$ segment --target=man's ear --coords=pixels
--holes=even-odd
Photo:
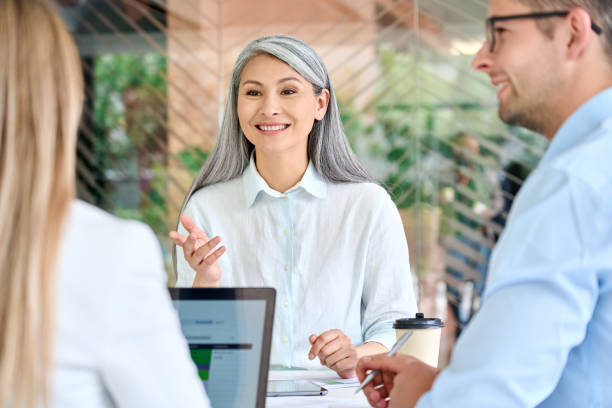
[[[588,13],[582,8],[575,8],[571,10],[566,18],[569,25],[569,40],[567,43],[567,57],[571,59],[577,59],[584,53],[590,43],[597,35],[591,28],[592,20]]]

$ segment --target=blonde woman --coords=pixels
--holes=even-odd
[[[51,6],[42,0],[0,0],[0,223],[3,235],[0,245],[0,407],[32,407],[36,406],[85,407],[129,406],[133,407],[208,406],[208,400],[191,361],[165,286],[165,278],[158,244],[149,229],[139,223],[118,220],[91,206],[74,200],[75,180],[75,143],[83,93],[78,55],[73,41]]]

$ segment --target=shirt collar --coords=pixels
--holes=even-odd
[[[305,173],[299,182],[285,193],[281,193],[269,187],[265,180],[261,176],[258,172],[255,165],[254,156],[251,155],[250,161],[242,176],[245,201],[247,208],[252,206],[261,191],[273,197],[281,197],[286,195],[301,188],[313,196],[319,198],[325,198],[327,194],[327,183],[323,180],[314,167],[310,160]]]
[[[595,96],[589,100],[579,108],[568,118],[555,135],[541,161],[539,162],[544,163],[557,157],[582,141],[584,137],[595,130],[602,122],[610,117],[610,106],[612,106],[612,88],[608,88]]]

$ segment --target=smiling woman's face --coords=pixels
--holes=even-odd
[[[315,119],[320,120],[324,117],[329,99],[329,91],[325,89],[319,95],[315,95],[312,84],[285,63],[267,54],[261,54],[253,58],[247,63],[242,72],[238,91],[237,110],[240,125],[246,137],[255,147],[258,155],[274,156],[301,159],[306,155],[308,138]]]

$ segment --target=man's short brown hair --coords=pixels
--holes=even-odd
[[[602,30],[601,36],[603,41],[603,46],[609,61],[612,63],[612,0],[517,0],[518,2],[529,6],[535,11],[569,10],[573,8],[582,8],[589,14],[593,22],[599,26]],[[553,27],[549,21],[543,20],[537,21],[538,26],[546,36],[552,37]]]

